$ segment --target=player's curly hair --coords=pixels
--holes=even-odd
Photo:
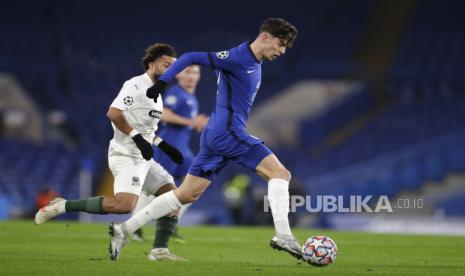
[[[298,32],[295,26],[294,26],[285,20],[281,18],[276,18],[270,17],[263,22],[260,28],[260,32],[266,32],[276,37],[285,41],[287,47],[291,48],[295,39],[296,39]]]
[[[142,59],[142,66],[146,71],[149,67],[149,62],[153,62],[163,55],[171,56],[172,57],[177,58],[177,54],[175,48],[168,44],[162,43],[156,43],[152,45],[151,45],[147,48],[145,52],[145,56]]]

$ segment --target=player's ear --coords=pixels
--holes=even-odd
[[[263,43],[265,43],[269,38],[269,34],[266,32],[262,32],[261,35],[260,41]]]

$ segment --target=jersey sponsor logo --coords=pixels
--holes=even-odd
[[[134,100],[132,96],[126,96],[123,100],[124,104],[127,106],[131,106],[134,102]]]
[[[162,112],[155,110],[150,110],[149,112],[149,116],[155,118],[159,118],[157,119],[161,118]]]
[[[228,58],[229,54],[229,51],[219,51],[221,52],[217,52],[216,55],[217,57],[221,59],[225,59]]]
[[[140,182],[139,177],[135,176],[133,176],[132,179],[132,184],[130,185],[138,187],[140,186]]]

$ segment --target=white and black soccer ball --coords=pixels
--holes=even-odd
[[[305,242],[302,247],[302,255],[304,260],[310,264],[316,266],[326,266],[334,262],[336,258],[338,250],[336,243],[330,238],[326,236],[313,236],[309,238]]]

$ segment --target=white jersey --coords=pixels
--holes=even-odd
[[[112,107],[122,110],[125,117],[130,126],[138,131],[149,143],[153,143],[155,132],[163,110],[163,103],[160,95],[157,102],[146,96],[146,90],[154,84],[148,74],[144,73],[143,75],[137,76],[125,82],[118,95],[111,104]],[[114,132],[114,136],[109,145],[109,156],[118,155],[123,155],[143,158],[141,153],[130,136],[125,134],[116,128],[112,122]]]

